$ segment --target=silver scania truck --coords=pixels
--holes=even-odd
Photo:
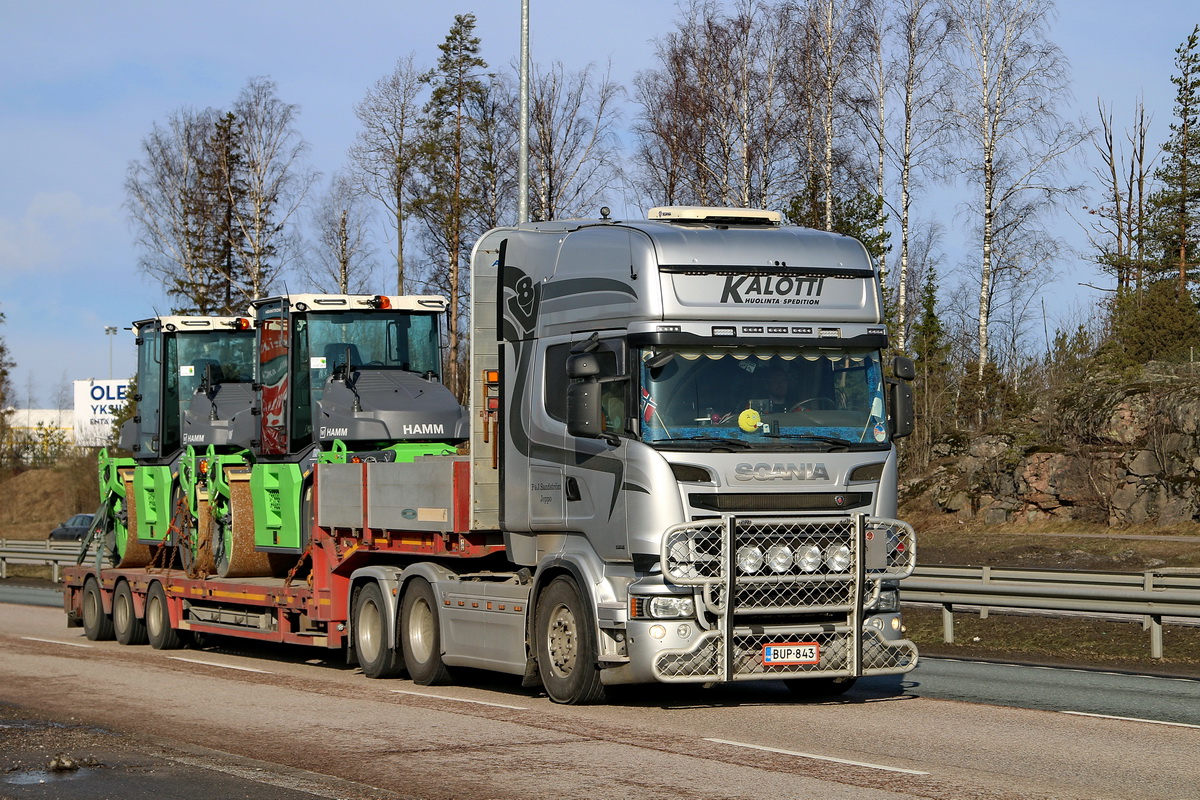
[[[502,530],[508,560],[530,569],[525,635],[513,637],[516,651],[526,649],[550,696],[561,703],[597,700],[607,685],[657,681],[702,683],[780,678],[800,690],[844,691],[858,676],[907,672],[918,659],[901,623],[897,585],[916,565],[912,527],[897,519],[897,458],[894,440],[912,431],[911,361],[895,358],[889,377],[881,358],[887,344],[879,274],[861,243],[846,236],[781,225],[778,213],[743,208],[652,208],[647,221],[557,221],[491,230],[477,243],[473,256],[472,366],[497,381],[478,380],[472,397],[473,527]]]

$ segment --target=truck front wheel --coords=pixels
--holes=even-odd
[[[147,643],[147,635],[145,623],[137,618],[131,590],[128,581],[121,581],[114,592],[112,622],[116,640],[123,645],[140,645]]]
[[[432,587],[425,579],[415,578],[408,584],[403,597],[401,619],[401,635],[403,658],[412,680],[419,685],[431,685],[451,682],[451,674],[442,660],[437,601]]]
[[[92,641],[113,640],[114,632],[112,618],[104,612],[100,587],[96,579],[89,576],[85,582],[82,592],[81,607],[82,622],[86,638]]]
[[[397,651],[389,645],[388,637],[387,612],[379,584],[373,582],[364,585],[356,592],[353,607],[353,632],[356,656],[365,676],[369,678],[391,678],[402,674],[403,663]]]
[[[561,576],[554,579],[541,594],[536,609],[537,652],[538,668],[544,688],[553,701],[566,704],[586,704],[602,702],[605,698],[605,687],[601,684],[597,656],[597,645],[591,631],[590,619],[577,586],[571,578]]]

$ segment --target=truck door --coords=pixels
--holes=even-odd
[[[594,337],[577,334],[572,341],[547,347],[544,381],[547,416],[556,422],[555,431],[561,435],[566,457],[560,460],[564,529],[585,533],[599,554],[607,558],[626,558],[627,506],[625,498],[627,441],[635,429],[630,419],[636,407],[632,396],[627,346],[623,336]],[[584,347],[595,355],[600,368],[597,377],[604,438],[570,436],[566,428],[567,359]]]

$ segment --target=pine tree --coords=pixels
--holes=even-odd
[[[883,198],[866,190],[860,190],[849,196],[835,192],[832,196],[832,223],[831,231],[856,238],[863,243],[871,257],[878,263],[890,249],[890,233],[882,228],[886,219]],[[806,182],[804,190],[793,197],[784,213],[788,221],[793,224],[819,229],[825,229],[826,197],[822,181],[817,177]]]
[[[951,426],[947,424],[951,419],[947,402],[951,378],[949,361],[950,345],[936,307],[938,289],[936,271],[930,267],[921,296],[919,315],[913,327],[911,345],[917,372],[914,388],[914,406],[920,420],[911,448],[918,466],[922,468],[928,465],[933,443]]]
[[[1189,283],[1197,279],[1189,274],[1200,255],[1197,251],[1200,241],[1200,25],[1197,25],[1187,39],[1176,51],[1176,66],[1179,73],[1171,78],[1176,87],[1175,120],[1170,126],[1171,137],[1163,147],[1163,161],[1154,176],[1163,187],[1151,196],[1152,232],[1155,248],[1163,260],[1164,270],[1169,269],[1178,274],[1178,292],[1181,298],[1188,292]]]
[[[465,390],[458,374],[464,345],[462,312],[469,294],[469,240],[474,232],[471,223],[482,207],[469,176],[475,173],[478,137],[477,123],[468,112],[484,103],[486,92],[482,71],[488,65],[479,55],[480,41],[474,34],[475,18],[473,14],[457,15],[443,44],[437,66],[424,77],[432,88],[431,97],[424,110],[424,140],[421,149],[421,164],[424,180],[412,207],[425,226],[433,269],[428,282],[449,296],[447,385],[462,397]]]

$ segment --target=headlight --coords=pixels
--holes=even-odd
[[[830,570],[834,572],[843,572],[847,570],[851,563],[851,552],[848,545],[832,545],[825,551],[825,561]]]
[[[649,616],[655,618],[690,618],[694,616],[695,612],[694,600],[689,597],[655,597],[651,598],[648,607]]]
[[[817,544],[813,544],[802,549],[796,558],[796,562],[804,572],[809,573],[815,572],[819,569],[822,562],[822,553],[820,548]]]
[[[892,613],[900,610],[899,591],[895,588],[886,588],[881,591],[873,604],[866,605],[865,608],[875,613]]]
[[[793,565],[793,552],[791,548],[785,545],[774,545],[768,549],[766,556],[766,562],[768,567],[775,573],[783,573],[789,571]]]
[[[737,552],[737,561],[739,569],[746,574],[755,574],[762,568],[763,562],[763,552],[756,546],[748,545],[740,548]]]

